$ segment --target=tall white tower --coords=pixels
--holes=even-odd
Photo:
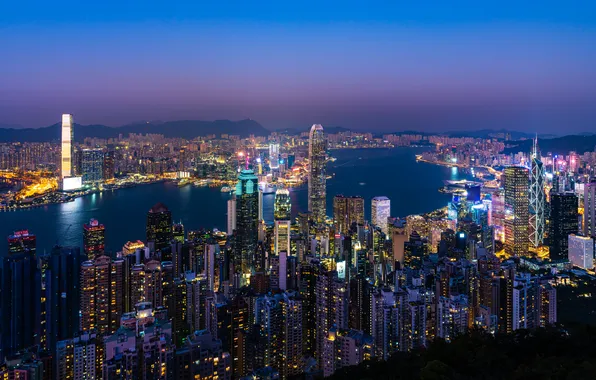
[[[313,221],[317,224],[324,224],[326,217],[326,154],[327,146],[324,134],[323,128],[320,124],[316,124],[311,127],[309,135],[309,162],[310,164],[308,182],[308,211],[312,213]]]
[[[388,232],[388,219],[390,216],[390,199],[384,196],[381,196],[372,198],[371,207],[372,205],[371,214],[371,220],[373,224],[381,228],[381,229],[387,236]]]
[[[73,138],[73,116],[70,114],[63,114],[62,117],[61,149],[61,178],[69,177],[73,176],[72,164],[73,154],[73,146],[72,142]]]

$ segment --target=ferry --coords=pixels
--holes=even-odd
[[[221,188],[221,192],[224,193],[231,192],[232,190],[233,189],[229,186],[224,186]]]
[[[187,178],[185,178],[181,180],[178,183],[178,187],[183,187],[191,183],[190,182]]]

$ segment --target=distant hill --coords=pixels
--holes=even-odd
[[[291,128],[279,129],[275,132],[291,135],[298,135],[304,132],[308,132],[312,126],[308,126],[308,127],[303,129],[295,128]],[[327,134],[336,134],[338,133],[352,131],[351,129],[346,128],[338,126],[327,126],[323,125],[324,131]]]
[[[162,122],[138,122],[120,127],[111,127],[103,125],[86,125],[74,124],[74,135],[75,141],[83,141],[86,137],[104,138],[104,139],[118,137],[120,133],[125,136],[131,133],[143,133],[162,134],[170,139],[176,137],[190,139],[199,136],[229,134],[245,137],[250,135],[261,136],[268,136],[270,132],[257,122],[249,119],[239,121],[221,120],[211,121],[189,120]],[[48,142],[60,139],[60,124],[58,123],[47,127],[18,129],[14,128],[0,128],[0,142]]]
[[[570,135],[566,136],[548,139],[538,139],[538,144],[540,149],[543,154],[550,152],[558,154],[566,154],[571,151],[575,151],[579,154],[583,154],[587,151],[594,151],[596,144],[596,135],[585,136],[579,135]],[[532,147],[532,140],[523,140],[525,141],[511,142],[508,145],[513,145],[505,149],[504,153],[530,152]]]

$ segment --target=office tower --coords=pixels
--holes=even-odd
[[[529,183],[528,172],[526,168],[517,166],[512,166],[504,169],[503,176],[505,219],[504,223],[505,229],[505,250],[507,254],[517,256],[524,256],[528,254],[529,242]]]
[[[344,367],[355,366],[366,360],[369,360],[373,355],[373,338],[360,331],[344,329],[333,326],[327,333],[324,343],[323,364],[322,369],[324,378],[330,376],[336,371]]]
[[[222,350],[222,342],[206,331],[202,330],[191,333],[180,348],[176,350],[174,357],[173,378],[178,379],[205,379],[214,378],[222,380],[231,380],[232,376],[232,359],[229,353]]]
[[[536,248],[542,245],[544,240],[545,227],[546,223],[546,199],[544,191],[545,181],[545,171],[537,145],[537,137],[534,141],[531,157],[530,186],[530,208],[529,212],[530,222],[530,243]]]
[[[270,144],[269,145],[269,150],[270,168],[273,169],[278,169],[279,167],[279,144],[277,143],[272,143]]]
[[[69,339],[57,342],[56,353],[56,371],[58,379],[96,379],[96,352],[100,343],[96,339],[96,334],[85,332],[79,336]]]
[[[0,336],[0,363],[3,363],[5,358],[14,354],[18,351],[40,344],[42,330],[41,307],[41,274],[38,269],[35,251],[35,236],[25,231],[20,231],[8,237],[9,252],[2,256],[0,271],[0,322],[3,330]]]
[[[327,145],[324,134],[323,128],[320,124],[316,124],[311,127],[309,135],[309,159],[308,196],[308,210],[312,215],[313,221],[317,224],[325,223],[326,215],[326,153]]]
[[[181,223],[175,223],[172,228],[173,234],[173,238],[176,242],[183,243],[185,242],[185,234],[184,225]]]
[[[371,220],[372,224],[380,227],[383,232],[387,235],[389,230],[388,227],[388,219],[390,216],[390,202],[389,198],[382,196],[372,198],[371,209]]]
[[[62,114],[62,122],[61,153],[61,177],[62,179],[73,176],[73,172],[72,161],[74,155],[73,136],[73,118],[71,114]]]
[[[48,346],[53,353],[56,347],[56,342],[63,340],[71,339],[79,332],[80,326],[80,272],[81,264],[86,260],[85,256],[81,253],[79,247],[69,247],[55,246],[50,253],[49,261],[46,278],[48,308],[46,318],[46,325]]]
[[[549,226],[549,253],[552,260],[568,260],[568,235],[578,233],[578,199],[576,195],[572,193],[563,193],[551,194],[551,206]]]
[[[333,213],[334,225],[337,233],[341,233],[347,235],[353,223],[360,224],[364,224],[364,200],[362,197],[356,196],[347,197],[342,195],[335,195],[333,202]]]
[[[84,184],[94,185],[99,183],[103,181],[103,174],[104,154],[103,150],[98,148],[97,149],[82,149],[81,154],[81,170],[82,180]]]
[[[495,239],[504,242],[505,211],[504,200],[504,192],[499,190],[493,193],[491,198],[492,204],[492,223],[495,228]]]
[[[389,224],[389,230],[392,243],[393,262],[400,262],[402,265],[405,261],[405,244],[409,238],[406,231],[406,228],[402,220],[398,219]]]
[[[232,236],[234,231],[236,228],[236,199],[235,195],[232,195],[230,199],[227,202],[227,232],[228,236]]]
[[[572,265],[588,270],[594,268],[594,242],[593,238],[580,236],[571,233],[568,237],[568,257]]]
[[[115,151],[109,149],[104,152],[103,159],[103,172],[102,176],[104,181],[109,181],[114,179],[115,175]]]
[[[558,318],[557,313],[557,296],[556,289],[550,283],[544,283],[539,285],[538,291],[539,313],[539,319],[540,327],[546,327],[556,323]]]
[[[286,189],[281,188],[276,190],[274,204],[274,220],[291,220],[291,201],[289,193],[290,192]]]
[[[105,246],[105,226],[101,224],[95,219],[91,219],[89,223],[83,225],[83,238],[84,252],[88,259],[92,260],[96,257],[103,255]]]
[[[149,210],[147,215],[146,236],[147,242],[150,247],[153,243],[153,251],[157,251],[169,246],[172,238],[172,217],[171,212],[163,203],[158,203]]]
[[[236,186],[236,213],[235,246],[235,253],[234,264],[236,273],[242,273],[244,280],[250,275],[258,240],[259,210],[259,198],[258,179],[253,170],[245,169],[240,173],[238,182]]]
[[[584,204],[583,227],[583,231],[585,236],[596,237],[596,179],[594,179],[589,183],[584,184]]]

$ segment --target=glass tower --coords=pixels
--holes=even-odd
[[[320,124],[314,124],[311,128],[309,136],[309,159],[310,165],[308,183],[308,210],[312,215],[313,221],[318,224],[324,223],[326,216],[326,149],[327,147],[325,138],[323,128]]]
[[[71,114],[62,114],[62,124],[61,147],[61,178],[69,177],[73,175],[72,170],[73,148],[72,139],[73,141],[73,118]]]
[[[241,273],[245,276],[250,275],[252,269],[258,240],[259,206],[259,198],[258,179],[253,170],[245,169],[240,173],[238,182],[236,186],[236,218],[235,241],[235,265],[239,266]],[[236,271],[238,274],[238,267]]]
[[[503,176],[503,180],[505,208],[505,250],[508,255],[521,256],[527,255],[529,246],[529,174],[526,168],[518,166],[512,166],[504,169]]]
[[[543,244],[545,228],[545,208],[546,202],[544,190],[545,172],[543,164],[540,158],[540,153],[537,146],[537,137],[534,141],[531,159],[530,195],[530,212],[529,216],[530,220],[530,242],[534,247],[538,247]]]

